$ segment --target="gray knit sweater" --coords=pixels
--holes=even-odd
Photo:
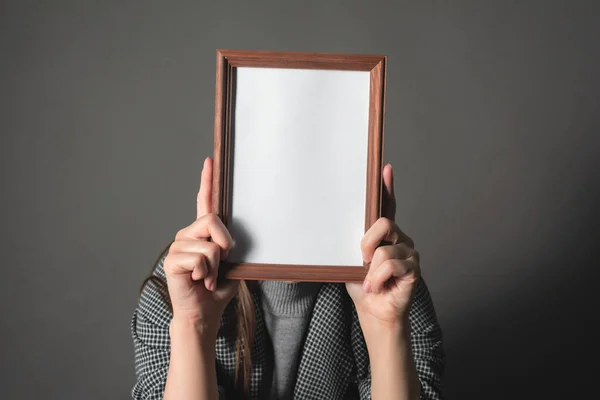
[[[289,283],[278,281],[262,281],[259,283],[261,302],[266,327],[272,348],[273,365],[271,391],[270,399],[292,399],[300,353],[316,297],[322,283],[301,282]]]

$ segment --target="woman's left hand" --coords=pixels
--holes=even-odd
[[[356,307],[361,325],[375,328],[379,327],[401,329],[408,323],[408,314],[412,300],[413,289],[417,280],[420,276],[419,255],[414,248],[414,243],[395,223],[396,203],[393,185],[393,171],[389,164],[383,168],[384,193],[382,218],[378,219],[365,234],[361,242],[361,248],[364,261],[370,264],[368,273],[363,283],[346,283],[346,288]]]

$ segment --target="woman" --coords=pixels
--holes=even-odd
[[[220,219],[211,212],[213,159],[207,158],[204,163],[197,201],[197,220],[179,232],[157,262],[152,276],[146,280],[131,325],[134,344],[137,381],[131,393],[135,399],[236,399],[240,398],[349,399],[439,399],[444,360],[440,329],[429,293],[420,273],[419,256],[411,239],[402,232],[394,222],[396,208],[391,165],[383,169],[384,193],[384,215],[365,234],[360,244],[364,260],[371,263],[364,283],[290,283],[274,281],[252,282],[217,280],[219,261],[225,258],[232,246],[232,238]]]

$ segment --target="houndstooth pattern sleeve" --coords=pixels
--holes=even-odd
[[[421,277],[417,282],[415,289],[415,293],[409,315],[411,326],[411,342],[414,360],[421,385],[421,400],[442,400],[442,384],[441,380],[445,366],[444,361],[445,355],[442,340],[442,332],[435,311],[432,299],[424,279]]]
[[[441,379],[444,371],[444,359],[445,355],[442,344],[442,332],[438,323],[432,300],[425,281],[421,278],[416,282],[415,293],[409,314],[409,318],[411,326],[411,346],[418,376],[421,386],[421,400],[442,400]],[[353,305],[353,319],[351,329],[351,338],[353,354],[356,366],[356,380],[361,400],[368,400],[371,396],[371,378],[368,352],[356,311]]]
[[[370,362],[368,352],[354,303],[352,306],[352,321],[350,329],[350,338],[352,351],[356,368],[355,383],[357,386],[360,400],[371,400],[371,383]]]
[[[131,392],[132,398],[138,400],[158,400],[163,398],[170,357],[170,344],[169,325],[172,318],[172,312],[160,293],[156,285],[150,282],[143,289],[131,321],[131,332],[134,346],[136,382]],[[166,279],[164,271],[164,263],[167,253],[164,253],[155,266],[152,274],[162,279]],[[219,386],[219,399],[225,399],[224,389]]]

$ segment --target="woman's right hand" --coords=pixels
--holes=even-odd
[[[232,246],[232,237],[218,216],[212,213],[212,190],[213,162],[212,158],[207,158],[204,163],[197,200],[197,219],[192,224],[178,232],[165,260],[164,265],[170,299],[172,304],[174,320],[188,320],[209,328],[215,335],[220,325],[220,319],[225,308],[237,292],[239,281],[235,280],[226,280],[217,287],[217,279],[220,261],[226,257]]]

